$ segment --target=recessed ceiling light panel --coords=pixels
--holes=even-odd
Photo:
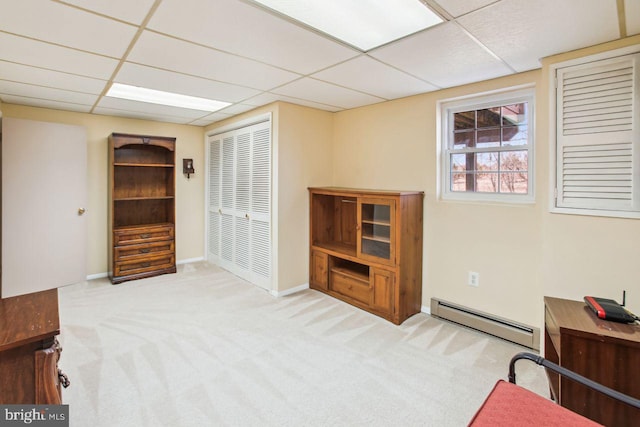
[[[226,102],[190,96],[168,92],[117,83],[113,83],[106,96],[137,101],[177,107],[197,110],[209,112],[213,112],[224,108],[231,104]]]
[[[253,0],[258,3],[347,43],[363,51],[369,50],[440,23],[442,19],[428,8],[419,0],[257,0]]]

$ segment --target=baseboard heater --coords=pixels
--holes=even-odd
[[[540,329],[521,324],[486,313],[475,310],[438,299],[432,297],[430,310],[432,316],[451,321],[477,330],[521,345],[538,351],[540,347]]]

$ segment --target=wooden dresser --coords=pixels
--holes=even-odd
[[[583,302],[549,297],[545,297],[545,358],[590,379],[640,400],[640,325],[618,323],[599,319]],[[552,398],[561,405],[569,409],[604,425],[619,427],[637,425],[640,419],[640,410],[628,406],[548,371],[549,382]]]
[[[57,289],[8,298],[0,299],[0,404],[61,404],[61,379],[67,384],[65,375],[59,376],[57,364],[61,350],[56,337],[59,333],[58,299]]]

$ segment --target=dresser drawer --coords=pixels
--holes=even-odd
[[[350,274],[347,272],[332,270],[330,278],[330,289],[343,295],[363,303],[366,304],[370,304],[371,300],[371,289],[369,280],[359,276],[359,275]]]
[[[118,276],[131,275],[171,268],[175,267],[175,258],[173,253],[171,254],[149,256],[123,261],[115,262],[114,269],[114,276]]]
[[[138,227],[123,227],[114,230],[113,245],[117,246],[138,244],[170,240],[174,238],[174,226],[170,224],[160,225]]]
[[[149,255],[173,254],[175,245],[173,240],[167,240],[158,242],[130,245],[119,246],[114,248],[114,258],[115,262],[146,257]]]

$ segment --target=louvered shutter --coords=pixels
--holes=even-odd
[[[267,121],[218,135],[209,138],[209,184],[208,259],[239,276],[257,285],[269,289],[271,284],[271,122]]]
[[[271,207],[271,145],[270,122],[254,126],[252,133],[253,142],[251,184],[252,227],[251,231],[252,245],[252,252],[251,257],[252,261],[251,270],[257,281],[265,281],[271,277],[271,221],[270,217]]]
[[[221,206],[221,193],[220,189],[221,183],[221,149],[222,143],[220,138],[213,138],[209,143],[208,186],[208,207],[207,211],[208,219],[208,250],[210,254],[217,257],[220,253],[220,219],[219,210]]]
[[[639,54],[558,69],[557,74],[557,190],[556,207],[563,208],[616,211],[638,211],[640,206],[640,175],[634,172],[634,168],[640,167],[638,133],[639,117]]]
[[[234,243],[235,239],[234,232],[234,216],[232,211],[234,207],[234,166],[235,150],[234,135],[225,135],[222,141],[221,172],[221,226],[220,230],[221,248],[221,258],[226,261],[230,262],[234,262]]]
[[[248,270],[250,263],[250,226],[248,213],[250,209],[250,191],[251,163],[251,133],[242,129],[236,136],[236,147],[235,196],[235,208],[237,215],[235,218],[235,241],[236,247],[235,262],[237,266],[244,270]]]

